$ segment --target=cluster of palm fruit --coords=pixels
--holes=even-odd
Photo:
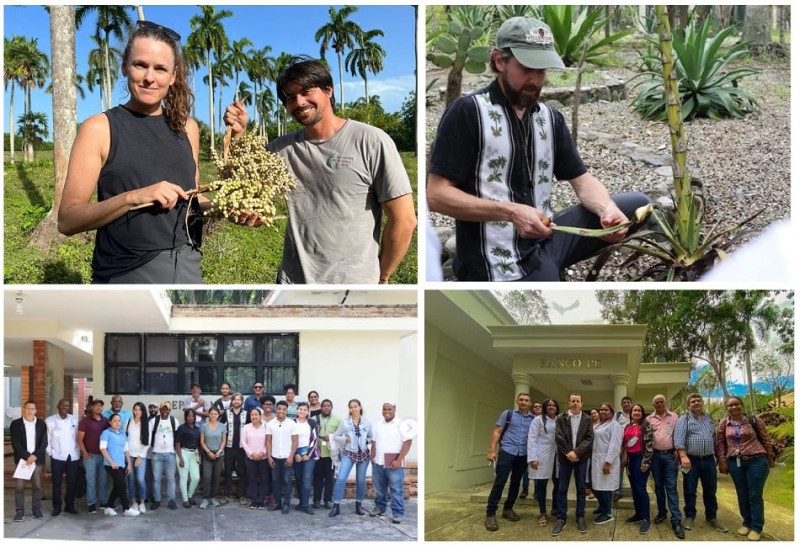
[[[295,186],[295,181],[287,169],[282,158],[266,149],[266,138],[251,132],[232,142],[225,158],[220,159],[215,150],[212,150],[212,159],[218,171],[218,179],[208,184],[209,191],[213,192],[212,207],[206,213],[207,215],[229,217],[242,214],[257,213],[263,218],[265,224],[271,224],[275,216],[277,203]]]

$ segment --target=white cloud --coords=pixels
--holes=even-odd
[[[408,96],[410,92],[416,90],[416,80],[414,74],[411,74],[388,79],[368,79],[368,89],[370,96],[379,95],[383,107],[386,112],[399,112],[402,106],[403,100]],[[364,96],[364,84],[363,80],[356,80],[352,81],[345,81],[344,85],[345,102],[352,102]],[[337,102],[341,98],[337,97]],[[336,87],[338,92],[338,83]]]

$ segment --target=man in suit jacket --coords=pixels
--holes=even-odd
[[[585,489],[587,465],[592,453],[593,433],[591,418],[582,412],[582,399],[580,394],[574,393],[570,395],[570,403],[568,411],[556,417],[555,440],[557,446],[559,466],[559,476],[557,500],[557,522],[552,532],[552,536],[558,536],[562,531],[566,522],[567,510],[567,493],[571,476],[574,474],[577,501],[576,514],[576,525],[581,533],[586,533],[587,527],[584,516],[585,506]]]
[[[34,401],[28,401],[23,404],[22,417],[12,421],[10,425],[10,434],[14,455],[15,468],[20,460],[24,460],[26,464],[35,466],[31,479],[32,485],[32,513],[35,519],[44,518],[41,511],[42,491],[42,470],[46,460],[47,434],[47,428],[45,422],[36,418],[36,405]],[[19,522],[23,520],[24,514],[24,492],[26,480],[16,479],[15,499],[16,511],[14,521]]]

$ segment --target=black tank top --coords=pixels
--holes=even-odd
[[[108,157],[100,173],[98,184],[98,200],[101,201],[127,191],[141,188],[164,180],[178,185],[187,190],[194,188],[196,167],[187,133],[176,133],[169,128],[163,115],[151,116],[136,113],[120,105],[105,112],[110,124],[110,147]],[[188,243],[185,226],[187,201],[179,201],[177,206],[168,212],[156,206],[128,212],[116,220],[97,230],[92,266],[94,276],[100,280],[106,280],[137,268],[154,258],[160,251],[174,249]]]

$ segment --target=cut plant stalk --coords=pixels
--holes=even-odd
[[[588,237],[593,237],[598,238],[613,234],[628,228],[634,225],[642,223],[653,211],[652,205],[648,204],[637,209],[634,214],[634,217],[626,222],[606,228],[596,229],[577,227],[556,225],[552,225],[553,232],[554,231]],[[547,218],[547,222],[542,222],[547,226],[551,225],[551,221]]]

